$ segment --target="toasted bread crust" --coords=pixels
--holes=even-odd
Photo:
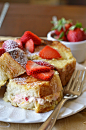
[[[20,75],[26,72],[25,65],[26,62],[27,64],[27,58],[25,52],[21,50],[18,48],[14,49],[16,50],[12,50],[9,52],[7,52],[1,55],[0,58],[0,87],[4,85],[5,85],[5,84],[9,78],[10,79],[11,79]]]
[[[8,52],[4,53],[0,58],[0,68],[3,69],[3,70],[6,74],[8,78],[13,78],[18,76],[24,73],[25,73],[25,69],[16,61],[12,58]]]
[[[57,72],[56,71],[53,77],[50,81],[45,81],[39,80],[33,77],[29,76],[28,76],[25,74],[16,78],[12,79],[11,78],[7,86],[12,87],[16,89],[19,88],[21,93],[22,92],[24,91],[28,93],[30,95],[28,96],[33,96],[41,98],[44,98],[45,96],[52,95],[52,94],[60,91],[63,90],[62,87],[62,86],[59,76]],[[14,91],[13,92],[14,94]]]
[[[54,100],[51,102],[47,101],[43,104],[45,105],[40,105],[37,101],[36,104],[36,108],[35,109],[36,113],[42,113],[47,112],[54,109],[56,105],[60,102],[63,96],[63,92],[60,92],[60,95],[56,101]]]
[[[69,81],[75,69],[76,65],[76,60],[75,59],[73,60],[69,63],[68,63],[63,67],[65,68],[56,68],[59,74],[62,84],[62,86],[68,85],[67,84]]]

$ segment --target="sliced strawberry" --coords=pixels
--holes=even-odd
[[[23,45],[20,39],[15,39],[14,41],[18,43],[18,47],[23,50]]]
[[[37,74],[38,73],[44,72],[48,72],[52,69],[50,67],[42,66],[41,66],[30,60],[29,60],[26,65],[26,71],[27,75]]]
[[[4,48],[0,48],[0,57],[4,52],[5,54],[5,49]]]
[[[49,63],[41,60],[32,60],[37,64],[43,66],[45,66],[50,67],[53,71],[55,68],[55,67]]]
[[[39,45],[41,44],[41,40],[38,36],[33,33],[29,31],[26,31],[22,37],[21,36],[21,41],[22,43],[26,43],[29,39],[32,39],[34,42],[34,44]]]
[[[55,71],[51,70],[48,72],[41,73],[33,74],[32,75],[32,76],[38,79],[45,80],[46,81],[50,81],[54,74],[54,72]]]
[[[6,52],[11,50],[12,49],[18,48],[18,43],[12,40],[8,40],[4,42],[2,46],[2,48],[4,48]]]
[[[31,39],[29,35],[28,36],[28,31],[26,31],[22,36],[20,39],[23,44],[24,44],[30,39]]]
[[[25,48],[32,53],[34,52],[34,43],[32,39],[28,40],[25,44]]]
[[[46,46],[39,52],[39,56],[43,58],[44,59],[50,59],[57,58],[55,59],[61,58],[61,56],[57,50],[52,48],[53,47],[51,47],[47,45],[48,46]]]

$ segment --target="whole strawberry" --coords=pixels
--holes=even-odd
[[[67,35],[67,38],[69,42],[74,42],[83,41],[84,39],[84,33],[81,23],[77,23],[76,25],[71,26]]]
[[[80,28],[75,28],[74,30],[70,30],[67,35],[67,37],[68,41],[73,42],[83,41],[84,37],[83,38],[83,34]]]

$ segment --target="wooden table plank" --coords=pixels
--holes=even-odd
[[[1,14],[2,9],[4,5],[5,4],[0,4],[0,14]]]
[[[58,19],[65,17],[67,19],[71,19],[75,22],[74,23],[77,21],[81,22],[83,25],[83,27],[86,27],[86,6],[49,6],[37,5],[21,4],[10,4],[10,6],[8,10],[7,14],[2,25],[2,28],[0,30],[0,35],[9,36],[20,36],[22,35],[24,31],[29,30],[35,33],[39,36],[45,37],[47,34],[47,32],[51,30],[52,24],[49,22],[52,20],[52,16],[55,15],[56,15]]]

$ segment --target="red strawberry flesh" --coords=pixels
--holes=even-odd
[[[43,66],[45,66],[50,67],[53,71],[55,68],[55,67],[49,63],[41,60],[32,60],[37,64]]]
[[[14,41],[18,43],[18,47],[21,49],[23,49],[23,45],[21,41],[19,40],[21,39],[15,39]]]
[[[27,97],[25,97],[25,99],[27,102],[29,98]]]
[[[61,58],[61,56],[57,50],[52,48],[53,47],[51,47],[47,45],[48,46],[46,46],[39,52],[39,56],[43,58],[44,59],[50,59],[57,58],[55,59]]]
[[[25,44],[25,48],[32,53],[34,52],[34,43],[32,39],[28,40]]]
[[[44,72],[48,72],[52,69],[50,67],[42,66],[41,66],[30,60],[29,60],[26,65],[26,71],[27,75],[37,74],[38,73]]]
[[[34,44],[39,45],[41,44],[41,40],[38,36],[33,33],[29,31],[26,31],[22,37],[21,38],[21,42],[25,44],[29,39],[32,39],[34,42]]]
[[[68,23],[66,24],[65,25],[65,31],[67,32],[69,29],[73,24],[72,23]]]
[[[62,28],[59,32],[59,30],[55,30],[55,34],[57,35],[60,35],[63,31],[63,30]]]
[[[0,57],[4,52],[5,54],[5,49],[4,48],[0,48]]]
[[[55,71],[51,70],[48,72],[41,73],[33,74],[32,75],[32,76],[38,79],[45,80],[46,81],[50,81],[52,78],[54,74],[54,72]]]

